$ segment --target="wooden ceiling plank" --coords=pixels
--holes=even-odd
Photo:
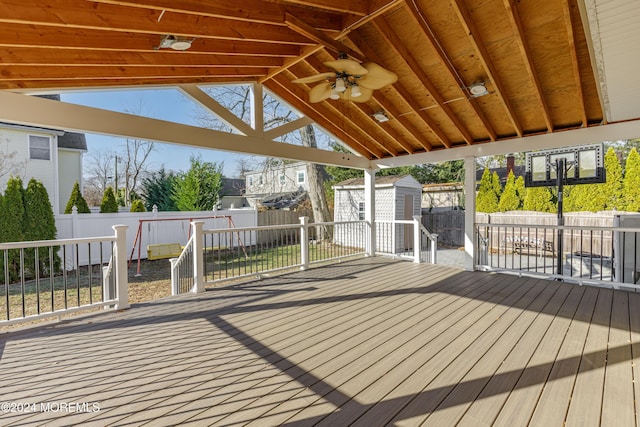
[[[351,14],[361,16],[365,16],[369,11],[369,2],[365,0],[353,0],[349,1],[339,0],[282,0],[277,2],[282,4],[303,6],[321,10],[336,12],[344,14]]]
[[[356,152],[366,158],[371,159],[380,159],[385,157],[381,150],[364,144],[332,120],[332,114],[325,104],[308,104],[303,98],[307,94],[300,92],[299,94],[291,92],[291,88],[282,76],[278,76],[273,79],[269,80],[264,86],[276,93],[292,106],[308,116],[316,116],[315,122],[349,146]]]
[[[405,6],[415,23],[421,28],[424,35],[428,40],[440,60],[441,65],[445,67],[450,77],[455,81],[457,86],[460,90],[460,95],[466,100],[467,104],[481,121],[487,134],[493,142],[498,138],[495,130],[484,113],[481,109],[478,102],[475,98],[470,98],[466,88],[470,85],[463,81],[458,72],[454,68],[452,63],[431,29],[424,15],[417,7],[416,3],[412,1],[407,1]]]
[[[257,78],[219,77],[192,77],[187,79],[179,76],[171,76],[167,77],[142,78],[136,77],[124,79],[114,78],[103,79],[95,78],[86,79],[84,78],[79,78],[64,80],[51,80],[43,79],[28,81],[20,81],[18,80],[6,81],[0,79],[0,90],[29,93],[45,91],[49,93],[58,93],[65,90],[81,89],[85,91],[93,90],[98,91],[106,89],[117,89],[130,90],[134,86],[144,87],[146,89],[151,89],[155,88],[160,89],[173,88],[178,85],[187,84],[212,85],[227,84],[245,84],[250,82],[257,81]]]
[[[167,69],[160,67],[141,67],[121,66],[111,67],[75,66],[75,70],[86,79],[94,78],[103,79],[167,78],[168,74]],[[59,66],[38,67],[26,66],[4,66],[2,79],[7,81],[14,80],[71,80],[78,78],[74,75],[69,73],[69,67]],[[252,68],[204,68],[174,67],[169,69],[171,77],[193,78],[198,77],[235,77],[235,79],[264,76],[268,69]]]
[[[499,77],[496,69],[491,60],[481,36],[473,21],[467,8],[462,0],[453,0],[451,4],[458,17],[461,24],[468,35],[471,43],[489,78],[507,113],[509,119],[517,135],[522,137],[523,133],[522,126],[516,118],[515,110]]]
[[[545,100],[541,83],[532,60],[532,55],[528,45],[524,38],[525,31],[518,12],[517,6],[513,4],[513,0],[504,0],[503,2],[505,7],[514,32],[516,36],[516,42],[521,53],[524,64],[530,79],[533,84],[536,97],[542,110],[547,129],[550,133],[555,129],[550,115],[548,105]]]
[[[12,65],[27,65],[36,66],[59,65],[72,67],[77,66],[120,66],[143,67],[243,67],[274,68],[281,65],[281,60],[275,57],[218,55],[214,54],[207,55],[168,51],[150,52],[112,51],[109,55],[102,51],[83,49],[51,49],[45,48],[5,47],[0,44],[0,64],[7,66]],[[78,64],[78,58],[82,58],[82,64]]]
[[[469,145],[473,143],[473,138],[464,124],[450,107],[422,69],[411,53],[407,51],[397,34],[389,24],[384,17],[380,17],[373,22],[382,37],[384,37],[389,47],[397,53],[399,60],[403,61],[421,83],[425,89],[433,98],[438,106],[445,114],[461,135],[464,141]]]
[[[584,127],[588,126],[587,109],[583,91],[583,87],[576,47],[576,36],[574,31],[569,2],[562,2],[563,12],[563,16],[567,33],[570,51],[573,73],[575,79],[576,89],[576,93],[578,97],[581,108],[581,116],[582,126]]]
[[[9,47],[36,47],[52,49],[89,49],[99,51],[165,52],[183,54],[188,52],[174,52],[170,50],[159,50],[153,49],[160,43],[160,36],[154,34],[136,35],[124,32],[118,33],[102,30],[56,27],[46,32],[36,29],[33,25],[6,23],[0,26],[0,46]],[[261,56],[281,58],[296,57],[299,52],[299,46],[290,44],[260,43],[236,40],[231,43],[227,40],[209,39],[196,39],[188,51],[190,55],[222,54],[232,56]]]
[[[336,54],[344,53],[361,62],[365,60],[364,56],[331,38],[302,21],[289,13],[286,13],[285,18],[285,22],[289,28],[298,33],[307,37],[317,43],[322,45],[326,48],[333,50]]]
[[[200,38],[212,38],[302,45],[309,44],[308,39],[297,34],[285,26],[261,24],[217,18],[181,15],[177,18],[157,20],[160,14],[156,11],[104,4],[97,4],[85,1],[71,0],[49,0],[47,7],[34,7],[20,0],[4,0],[0,5],[0,23],[17,23],[56,27],[77,28],[160,35],[164,34]]]
[[[377,94],[374,92],[373,98],[387,113],[391,118],[395,119],[400,126],[414,138],[425,151],[429,151],[433,149],[433,147],[429,142],[425,140],[425,135],[416,129],[398,109],[394,104],[382,96]],[[416,150],[405,142],[404,139],[398,136],[396,140],[405,150],[408,154],[413,154]]]
[[[314,27],[329,31],[342,31],[342,21],[336,13],[313,10],[292,5],[284,6],[269,2],[258,2],[254,1],[236,2],[209,0],[205,1],[199,0],[87,0],[99,3],[110,4],[148,9],[152,10],[212,17],[237,20],[257,23],[278,24],[284,25],[284,14],[286,10],[292,11],[295,15],[300,17],[306,22],[312,23]]]

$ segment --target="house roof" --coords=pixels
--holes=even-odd
[[[410,175],[387,175],[385,176],[376,176],[375,183],[376,188],[381,187],[385,187],[402,186],[408,184],[412,187],[416,186],[421,187],[417,180]],[[357,178],[351,178],[338,183],[333,186],[333,188],[360,188],[365,186],[364,177]]]
[[[508,171],[507,167],[499,167],[497,168],[489,168],[489,171],[492,175],[495,171],[502,182],[506,182],[508,175]],[[525,177],[525,165],[516,165],[513,169],[513,173],[516,178],[520,176]],[[484,172],[484,169],[480,169],[476,171],[476,181],[480,181]]]
[[[80,150],[87,151],[87,147],[85,134],[81,133],[71,132],[65,132],[64,134],[58,137],[58,147],[60,148]]]
[[[39,93],[75,89],[177,86],[192,93],[195,85],[258,82],[348,145],[355,152],[369,160],[399,159],[411,155],[444,151],[594,127],[640,119],[636,101],[640,96],[640,85],[634,71],[638,68],[639,55],[628,55],[640,41],[640,10],[634,0],[459,1],[407,1],[397,0],[342,2],[334,0],[210,1],[93,0],[28,1],[5,0],[0,18],[0,61],[3,71],[0,90]],[[398,81],[375,90],[370,100],[309,101],[309,92],[323,80],[300,85],[291,81],[331,70],[325,63],[336,59],[341,52],[357,62],[373,62],[398,75]],[[192,44],[188,50],[176,51],[160,46],[166,36],[180,36]],[[476,98],[470,87],[483,82],[488,92]],[[373,114],[383,111],[390,121],[378,122]]]

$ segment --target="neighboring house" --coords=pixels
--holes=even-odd
[[[0,145],[3,155],[14,155],[11,163],[19,166],[20,172],[16,175],[23,179],[25,187],[31,178],[41,181],[48,192],[54,214],[62,213],[70,196],[75,181],[82,183],[82,158],[87,149],[85,135],[76,133],[2,123],[0,123]],[[9,176],[8,174],[0,177],[0,191],[4,192]]]
[[[282,208],[289,208],[294,207],[306,199],[309,186],[307,175],[307,165],[303,162],[298,162],[294,163],[280,163],[276,166],[269,166],[262,170],[254,171],[245,173],[245,180],[246,188],[245,197],[249,205],[253,207]]]
[[[424,210],[430,212],[438,212],[455,210],[459,210],[463,209],[464,201],[464,187],[463,183],[457,183],[452,183],[424,184],[422,188],[422,203],[421,205]]]
[[[219,203],[219,208],[223,209],[236,208],[241,208],[246,206],[246,200],[244,196],[245,190],[245,179],[240,179],[228,178],[222,177],[222,188],[220,193],[221,195]]]
[[[413,227],[409,225],[392,225],[383,223],[395,220],[410,220],[415,216],[421,215],[421,201],[422,185],[410,175],[402,176],[382,176],[376,177],[375,193],[375,220],[379,221],[377,230],[379,251],[398,253],[413,247]],[[365,220],[365,205],[364,178],[352,178],[332,186],[335,192],[334,201],[334,222]],[[337,243],[345,243],[359,241],[348,232],[336,236]],[[360,233],[362,228],[353,226],[350,233]],[[390,247],[380,247],[381,244],[389,244],[385,242],[392,242]],[[390,240],[388,233],[392,233]]]

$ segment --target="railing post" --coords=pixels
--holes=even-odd
[[[118,303],[116,307],[118,310],[130,308],[128,300],[128,277],[127,262],[126,231],[129,227],[126,225],[114,225],[112,227],[115,232],[115,264],[114,262]]]
[[[413,238],[414,254],[414,263],[421,263],[421,254],[422,250],[421,243],[421,237],[422,231],[420,227],[421,223],[421,216],[413,216],[414,228]]]
[[[306,270],[309,266],[309,246],[308,229],[308,225],[309,217],[300,217],[300,234],[301,256],[301,270]]]
[[[177,264],[178,258],[170,258],[169,261],[170,261],[171,277],[171,286],[172,296],[177,296],[178,294],[179,277],[177,273],[176,262]]]
[[[194,284],[193,291],[196,293],[204,292],[204,255],[203,232],[203,227],[204,221],[192,221],[193,239],[193,264]]]

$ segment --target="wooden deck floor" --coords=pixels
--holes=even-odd
[[[429,425],[572,426],[636,426],[639,421],[635,401],[639,395],[640,321],[640,294],[538,280],[372,258],[212,290],[198,297],[186,296],[135,306],[129,310],[0,336],[0,402],[14,402],[17,413],[0,406],[0,425],[164,426],[168,425],[335,426]]]

